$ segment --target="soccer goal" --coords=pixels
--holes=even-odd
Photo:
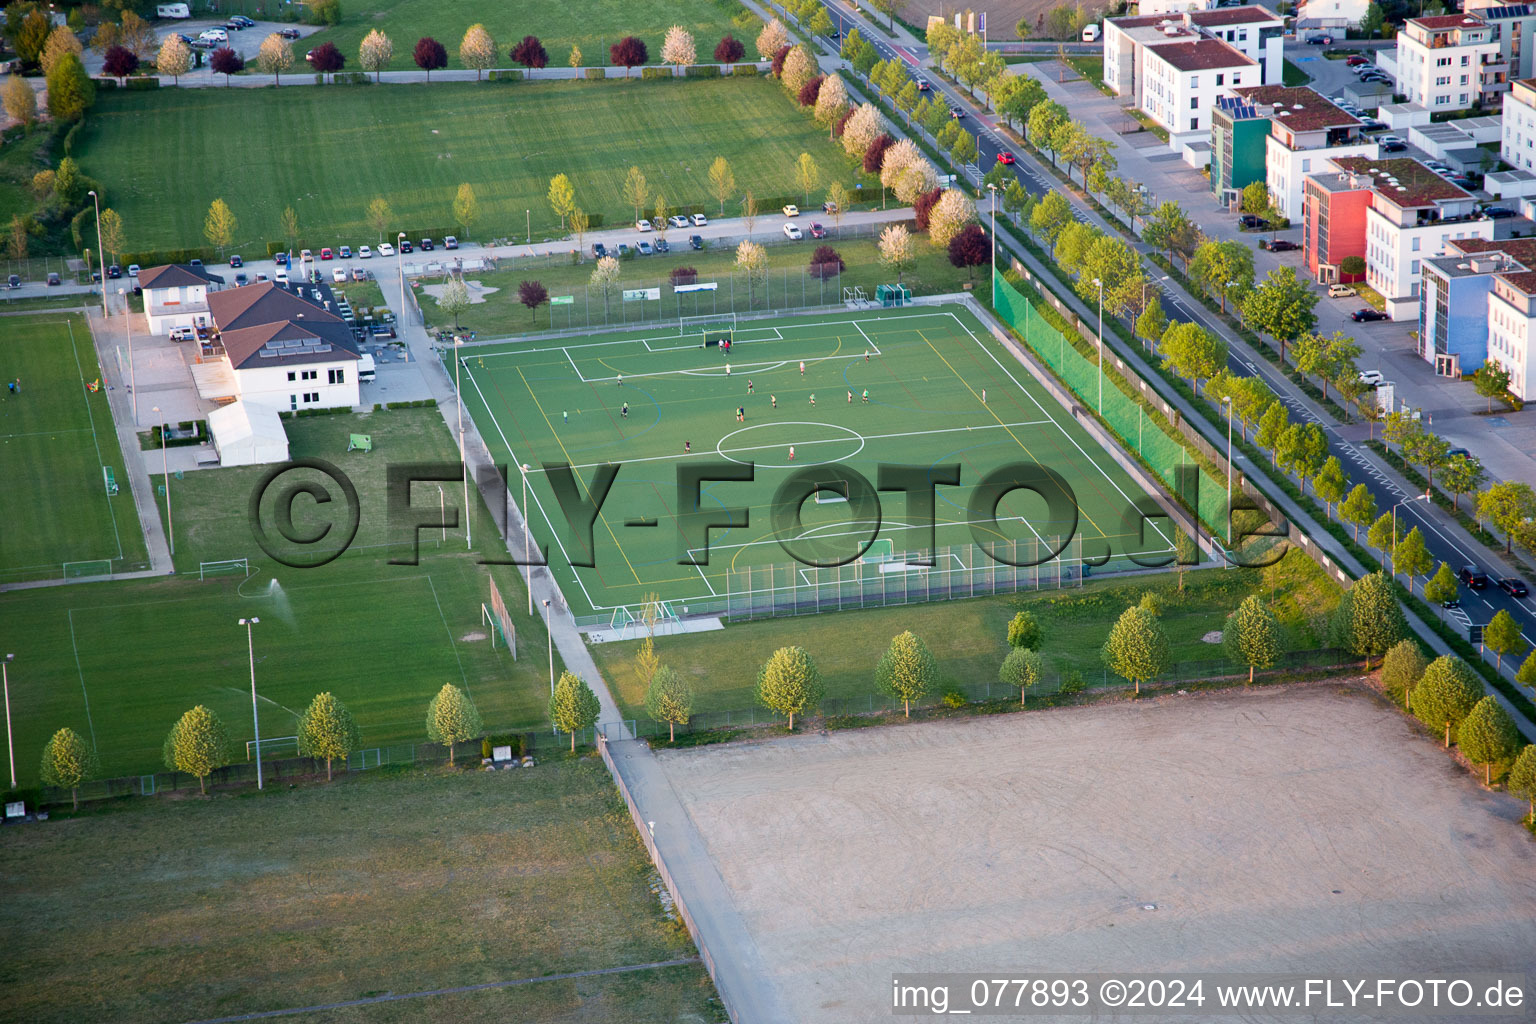
[[[75,561],[63,563],[63,578],[68,579],[86,578],[100,576],[110,576],[112,572],[112,564],[110,559]]]
[[[888,538],[876,538],[860,558],[862,563],[884,563],[894,560],[894,548],[893,541]]]
[[[264,758],[269,758],[275,755],[284,754],[299,755],[298,736],[291,736],[264,738],[259,741],[261,752]],[[256,740],[248,740],[246,744],[246,754],[248,762],[254,759],[256,751]]]
[[[244,578],[250,575],[247,558],[200,562],[199,567],[199,581],[207,580],[210,576],[231,575],[238,575]]]
[[[698,337],[702,348],[717,345],[724,341],[734,343],[737,323],[735,313],[723,313],[719,314],[681,317],[679,323],[681,335],[687,337]]]
[[[849,484],[847,480],[839,479],[818,481],[816,485],[817,489],[813,496],[815,504],[824,504],[847,503],[849,494]]]

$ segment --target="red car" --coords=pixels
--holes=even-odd
[[[1016,157],[1011,152],[1001,151],[997,155],[997,160],[998,164],[1011,165],[1015,164]]]
[[[812,223],[810,227],[810,234],[813,239],[822,239],[826,237],[826,232],[823,226],[819,223]]]
[[[1370,63],[1367,57],[1355,55],[1346,59],[1345,64],[1348,66],[1353,67]]]
[[[331,260],[334,258],[332,249],[328,248],[322,248],[320,255],[320,260],[325,261]]]

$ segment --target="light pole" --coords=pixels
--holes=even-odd
[[[525,209],[525,244],[531,245],[531,209]]]
[[[137,427],[137,405],[136,372],[133,357],[133,348],[131,328],[131,312],[127,306],[127,301],[124,288],[118,288],[119,294],[123,299],[125,311],[124,322],[128,345],[128,354],[130,377],[129,385],[132,398],[132,415],[135,428]]]
[[[98,238],[98,263],[102,263],[101,270],[102,283],[101,290],[102,305],[104,321],[108,316],[106,284],[107,277],[102,246],[102,235],[101,231],[99,197],[95,190],[91,190],[89,194],[93,199],[96,217],[96,226]]]
[[[1103,413],[1103,383],[1104,377],[1103,364],[1104,360],[1103,337],[1103,284],[1101,279],[1095,278],[1093,282],[1098,288],[1099,305],[1098,322],[1098,411],[1101,417]]]
[[[1227,497],[1226,522],[1227,544],[1230,553],[1233,544],[1232,529],[1232,479],[1233,475],[1232,454],[1232,425],[1235,408],[1231,396],[1223,396],[1222,403],[1227,406],[1228,423],[1227,440]]]
[[[1398,541],[1397,524],[1397,508],[1414,501],[1428,501],[1431,497],[1431,493],[1427,492],[1423,494],[1418,494],[1403,500],[1394,505],[1391,510],[1392,516],[1392,528],[1389,553],[1392,559],[1393,576],[1397,575],[1395,561],[1396,557],[1395,548]]]
[[[15,789],[17,785],[14,763],[14,753],[9,702],[8,677],[8,665],[14,658],[14,653],[6,653],[0,661],[0,681],[3,681],[8,753],[10,773],[10,788]]]
[[[167,528],[170,555],[174,556],[174,532],[168,472],[168,465],[166,437],[166,426],[159,418],[160,408],[155,406],[152,410],[156,413],[159,424],[162,440],[162,460],[163,474],[166,502]]]
[[[987,187],[991,194],[991,261],[992,273],[996,274],[996,215],[998,187],[995,183],[988,183]]]
[[[522,502],[521,509],[525,530],[525,564],[528,568],[528,615],[533,615],[532,581],[533,575],[529,555],[531,544],[531,531],[527,492],[528,488],[528,475],[531,467],[527,464],[520,464],[522,475]]]
[[[436,485],[440,495],[440,522],[442,523],[441,530],[441,542],[446,542],[446,526],[445,497],[443,489],[441,485]]]
[[[238,624],[247,628],[254,732],[255,730],[255,752],[258,776],[258,789],[264,789],[260,749],[259,716],[258,712],[254,666],[254,652],[252,628],[261,621],[256,617],[238,619]]]
[[[397,258],[397,268],[400,279],[400,302],[401,306],[399,316],[402,326],[407,318],[405,289],[406,283],[403,271],[403,253],[402,246],[406,238],[405,232],[399,232],[397,236],[396,254]]]
[[[462,343],[462,335],[455,334],[454,341],[455,383],[458,412],[458,430],[461,461],[461,472],[464,494],[464,512],[466,532],[466,549],[472,549],[468,492],[467,460],[464,437],[463,416],[464,405],[459,384],[460,358],[459,349]]]
[[[553,640],[552,619],[550,611],[550,599],[544,598],[542,602],[545,612],[549,651],[549,673],[551,698],[554,692],[553,653]]]

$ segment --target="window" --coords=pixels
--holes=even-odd
[[[1189,83],[1190,90],[1198,89],[1199,85],[1199,80],[1198,76],[1191,76]]]
[[[1301,169],[1304,174],[1310,172],[1310,158],[1304,158],[1302,161],[1302,165]]]
[[[304,393],[303,397],[304,403],[317,403],[320,397],[318,393]]]
[[[1192,96],[1190,100],[1190,109],[1195,110],[1199,110],[1198,101],[1198,97]]]
[[[1420,260],[1412,260],[1410,266],[1410,274],[1416,274],[1420,272]]]
[[[1190,131],[1198,130],[1198,117],[1191,117],[1190,120]]]
[[[308,371],[302,371],[301,379],[305,381],[318,380],[318,371],[314,370],[310,370]]]
[[[1224,75],[1219,73],[1216,76],[1216,85],[1219,87],[1224,84]]]
[[[328,383],[334,385],[344,383],[344,370],[340,368],[333,368],[328,371]]]
[[[1420,251],[1422,238],[1414,237],[1411,241],[1411,251]]]
[[[1449,67],[1451,64],[1451,60],[1448,56],[1444,58],[1438,58],[1434,64],[1438,67]]]
[[[298,396],[291,394],[290,397],[290,409],[295,411],[298,407]]]
[[[294,371],[289,371],[287,374],[287,379],[290,383],[294,381],[298,378]]]

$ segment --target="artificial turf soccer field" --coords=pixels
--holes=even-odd
[[[461,348],[461,389],[493,457],[509,466],[515,492],[518,464],[530,465],[530,516],[536,541],[549,543],[551,566],[577,616],[609,617],[620,606],[636,611],[649,598],[714,609],[742,587],[766,585],[767,571],[748,585],[749,570],[784,567],[772,576],[774,588],[809,584],[815,570],[796,565],[778,537],[811,541],[799,549],[825,561],[845,559],[869,576],[916,572],[901,555],[928,550],[927,528],[900,493],[882,494],[877,541],[863,552],[876,520],[830,491],[802,504],[798,522],[774,501],[775,491],[792,474],[811,467],[810,480],[841,485],[850,478],[839,463],[877,484],[880,464],[960,467],[960,485],[937,488],[935,547],[963,550],[973,542],[1018,541],[1021,558],[1033,543],[1058,547],[1074,526],[1026,490],[1003,497],[995,525],[969,509],[976,484],[988,473],[1017,462],[1032,462],[1061,474],[1079,508],[1074,533],[1091,556],[1106,542],[1115,555],[1167,553],[1174,547],[1168,521],[1154,519],[1145,534],[1124,522],[1131,501],[1143,492],[970,313],[958,305],[740,322],[730,351],[705,346],[703,325],[659,327],[644,333]],[[683,463],[756,467],[752,482],[703,482],[699,508],[723,518],[728,507],[749,507],[748,525],[710,530],[707,564],[679,564],[680,558],[704,559],[678,515],[677,471]],[[563,517],[546,465],[569,463],[585,500],[603,466],[619,467],[592,529],[592,567],[572,567],[586,543]],[[975,554],[940,553],[937,567],[952,570]],[[1083,552],[1072,543],[1058,559],[1073,564]],[[625,525],[655,519],[656,526]]]

